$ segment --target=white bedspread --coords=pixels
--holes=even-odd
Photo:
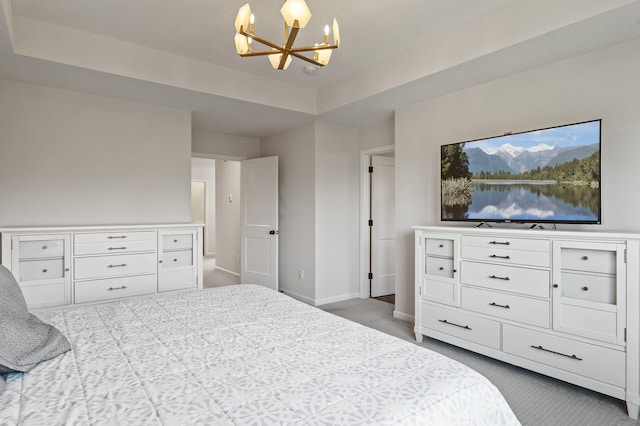
[[[73,350],[58,358],[41,364],[29,373],[10,375],[5,393],[0,398],[0,425],[86,425],[209,424],[214,425],[277,424],[375,425],[390,424],[439,425],[464,424],[487,425],[518,424],[517,420],[497,389],[484,377],[459,363],[416,345],[335,316],[259,286],[241,285],[198,291],[167,294],[113,303],[40,313],[39,317],[59,328],[70,340]]]

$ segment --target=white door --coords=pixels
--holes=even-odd
[[[371,218],[373,222],[371,229],[371,270],[372,274],[371,285],[371,297],[395,294],[395,217],[394,213],[395,199],[395,161],[394,157],[372,156],[373,171],[371,175]]]
[[[266,157],[242,161],[241,166],[241,212],[242,216],[241,231],[241,282],[245,284],[259,284],[277,290],[278,286],[278,157]]]

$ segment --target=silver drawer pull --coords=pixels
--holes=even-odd
[[[126,264],[122,264],[118,265],[110,265],[106,266],[109,268],[120,267],[125,267],[128,265]]]
[[[106,238],[111,239],[125,239],[128,237],[125,235],[121,235],[123,236],[109,236]]]
[[[488,242],[493,245],[510,245],[510,242],[506,241],[508,242],[493,241]]]
[[[122,285],[124,286],[113,288],[115,287],[111,287],[107,289],[108,291],[121,290],[127,289],[127,286],[126,286]]]
[[[507,276],[505,277],[501,277],[494,275],[490,275],[489,278],[494,279],[496,279],[508,281],[511,279]]]
[[[572,359],[580,361],[584,360],[583,359],[578,357],[575,355],[569,355],[558,352],[551,350],[545,348],[540,345],[538,346],[531,345],[532,348],[540,350],[558,355],[566,357]]]
[[[493,302],[489,304],[490,306],[501,307],[501,308],[510,309],[510,306],[508,305],[504,305],[498,304],[494,302]]]
[[[464,326],[450,322],[449,323],[446,319],[444,320],[437,320],[440,322],[454,326],[465,329],[469,330],[473,330],[468,326],[466,325]]]
[[[125,250],[128,248],[125,246],[121,247],[109,247],[108,250]]]
[[[510,258],[510,256],[509,255],[503,256],[493,254],[488,257],[493,258],[497,258],[509,260]]]

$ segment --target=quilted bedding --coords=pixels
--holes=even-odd
[[[509,425],[519,423],[500,393],[486,378],[461,364],[429,350],[311,307],[272,290],[252,285],[240,285],[197,291],[167,294],[106,304],[37,313],[41,319],[54,325],[68,337],[73,349],[62,356],[40,364],[29,373],[9,375],[6,392],[0,396],[0,425],[103,425],[170,425],[193,424],[230,425],[259,424],[329,425],[442,424]]]

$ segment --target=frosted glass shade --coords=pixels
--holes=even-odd
[[[234,39],[235,44],[237,53],[240,54],[244,54],[248,52],[248,42],[247,37],[242,35],[238,33],[236,33]]]
[[[318,50],[317,53],[317,61],[323,65],[327,65],[329,62],[332,53],[332,49],[324,49],[322,50]]]
[[[332,26],[334,40],[334,44],[337,46],[339,46],[340,42],[340,37],[339,26],[337,20],[334,18]]]
[[[281,13],[286,22],[289,27],[293,27],[295,19],[298,20],[298,27],[303,28],[307,25],[312,15],[307,5],[304,0],[287,0],[281,9]]]
[[[246,31],[249,31],[249,26],[251,14],[251,9],[249,3],[246,4],[239,8],[235,21],[235,26],[236,32],[239,32],[241,27]]]
[[[278,67],[280,63],[282,55],[282,53],[277,53],[279,54],[274,54],[268,55],[268,58],[272,65],[274,69],[278,69]],[[283,69],[286,70],[290,64],[292,59],[292,56],[288,56],[285,62],[284,67]]]

